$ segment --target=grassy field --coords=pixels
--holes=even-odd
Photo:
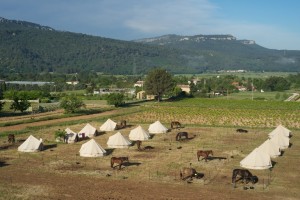
[[[252,92],[250,91],[246,91],[244,92],[232,93],[227,96],[220,96],[216,98],[219,98],[224,99],[243,100],[247,99],[250,100],[259,100],[276,101],[283,101],[287,99],[288,97],[292,95],[293,91],[287,92],[260,92],[256,91]]]
[[[239,77],[252,78],[260,78],[264,79],[268,78],[272,76],[286,77],[291,74],[295,74],[297,73],[287,72],[249,72],[241,73],[223,72],[221,73],[206,73],[194,75],[197,77],[202,78],[208,78],[220,76],[225,75],[235,75]]]
[[[95,184],[94,188],[91,184],[89,187],[97,190],[98,194],[87,187],[81,199],[101,197],[117,199],[137,199],[134,192],[129,188],[137,188],[140,193],[144,195],[144,199],[154,199],[153,193],[157,192],[157,199],[196,199],[200,197],[214,199],[220,198],[227,199],[300,199],[299,165],[300,147],[299,103],[291,102],[277,102],[207,99],[188,99],[178,102],[147,103],[141,106],[133,105],[122,110],[122,115],[105,116],[116,121],[125,118],[130,126],[119,131],[127,137],[132,129],[139,125],[147,130],[150,123],[160,120],[168,129],[170,121],[177,120],[181,122],[186,126],[180,131],[187,131],[192,139],[180,142],[174,140],[178,130],[172,130],[166,134],[158,134],[148,141],[143,142],[142,146],[150,145],[155,148],[150,151],[138,151],[135,145],[125,149],[108,149],[106,143],[109,137],[118,131],[107,132],[95,137],[96,141],[109,152],[107,156],[99,158],[82,158],[77,154],[84,141],[73,144],[58,143],[54,141],[54,131],[69,127],[77,133],[87,122],[75,122],[35,128],[29,133],[18,135],[18,139],[26,139],[31,134],[38,138],[43,138],[46,150],[36,153],[21,153],[16,150],[18,145],[8,147],[4,137],[0,138],[0,199],[31,199],[40,198],[49,199],[76,198],[73,190],[85,180]],[[256,147],[263,143],[267,138],[268,133],[274,129],[280,122],[294,133],[291,139],[292,147],[284,151],[284,155],[273,160],[274,167],[270,170],[250,170],[260,178],[254,190],[243,190],[243,184],[239,183],[236,189],[232,189],[231,178],[232,169],[239,168],[239,162]],[[179,170],[183,167],[193,167],[199,172],[204,174],[204,178],[198,180],[194,179],[192,184],[179,180]],[[121,170],[111,169],[109,159],[113,156],[129,156],[130,164]],[[196,154],[197,149],[214,150],[214,157],[207,162],[203,161],[197,161]],[[121,184],[122,191],[121,195],[117,190],[112,194],[104,190],[110,185]],[[105,119],[91,118],[89,123],[98,129],[103,123]],[[239,134],[234,130],[238,127],[245,127],[249,130],[249,134]],[[66,193],[70,196],[62,196]],[[68,182],[69,178],[72,182]]]

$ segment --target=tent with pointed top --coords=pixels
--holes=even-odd
[[[101,157],[105,155],[106,153],[105,149],[104,149],[93,139],[91,139],[91,140],[83,144],[82,145],[79,152],[80,152],[80,156],[85,157]]]
[[[117,123],[110,119],[109,119],[100,127],[100,131],[111,131],[115,130]]]
[[[272,167],[272,164],[270,156],[266,153],[257,148],[254,149],[254,150],[241,161],[240,162],[240,166],[249,169],[267,169]]]
[[[129,138],[130,140],[135,141],[139,140],[141,141],[148,140],[150,137],[149,133],[146,131],[140,126],[139,126],[135,128],[130,131]]]
[[[79,131],[78,135],[81,137],[83,137],[83,133],[85,137],[91,137],[89,138],[96,136],[97,132],[96,128],[91,125],[88,123],[87,123],[85,127],[81,130]]]
[[[288,148],[290,143],[289,142],[290,138],[285,136],[282,134],[276,134],[271,138],[270,139],[271,141],[276,144],[279,145],[279,146],[281,150],[286,149]]]
[[[150,124],[148,129],[149,133],[155,134],[164,133],[165,133],[169,130],[163,125],[162,125],[160,121],[157,121],[155,122],[151,124]]]
[[[271,158],[273,158],[277,157],[281,155],[281,153],[279,145],[276,144],[269,139],[268,138],[265,142],[258,147],[260,150],[270,155]]]
[[[283,126],[281,125],[280,125],[276,127],[273,131],[268,134],[269,138],[271,138],[277,134],[281,134],[287,137],[290,137],[291,135],[291,131]]]
[[[40,140],[31,135],[18,147],[18,151],[25,152],[35,152],[40,151],[44,148],[43,147],[42,139],[40,139]]]
[[[131,143],[128,139],[127,139],[119,132],[117,132],[117,133],[109,137],[108,141],[107,142],[108,147],[111,148],[128,148]]]
[[[67,139],[67,143],[73,143],[78,141],[78,134],[69,128],[66,128],[65,130]]]

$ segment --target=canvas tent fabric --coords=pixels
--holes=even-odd
[[[164,133],[165,133],[169,130],[163,125],[162,125],[160,121],[157,121],[151,124],[150,125],[148,129],[149,133],[155,134]]]
[[[92,137],[96,136],[97,132],[96,128],[91,125],[88,123],[87,123],[85,127],[78,133],[79,137],[83,137],[83,133],[85,136],[86,137]]]
[[[71,128],[66,128],[65,130],[67,138],[67,142],[70,143],[74,143],[75,142],[77,137],[78,137],[78,134],[70,129]]]
[[[286,149],[289,147],[289,142],[290,138],[285,136],[282,134],[275,134],[270,140],[274,143],[278,145],[279,145],[279,146],[281,150]]]
[[[281,134],[287,137],[290,137],[291,135],[291,131],[283,126],[281,125],[280,125],[276,127],[273,131],[268,134],[269,138],[271,138],[277,134]]]
[[[135,141],[139,140],[141,141],[148,140],[150,137],[149,133],[146,131],[140,126],[139,126],[135,128],[130,131],[129,138],[130,140]]]
[[[34,152],[41,151],[43,147],[42,139],[40,139],[40,140],[31,135],[18,147],[18,151],[25,152]]]
[[[113,121],[110,119],[109,119],[100,127],[100,131],[111,131],[115,130],[116,126],[117,123]]]
[[[131,142],[127,139],[119,132],[117,132],[117,133],[109,137],[108,141],[107,142],[108,147],[111,148],[128,148],[129,145],[131,145]]]
[[[241,161],[240,162],[240,166],[249,169],[259,169],[257,170],[263,169],[267,169],[272,167],[271,159],[269,155],[266,153],[262,152],[259,148],[255,148],[254,150]]]
[[[93,139],[91,139],[91,140],[83,144],[82,145],[79,152],[80,152],[80,156],[85,157],[101,157],[105,155],[106,153],[105,149],[104,149]]]
[[[281,153],[279,145],[276,144],[269,139],[268,138],[265,142],[258,147],[260,150],[270,155],[271,158],[273,158],[277,157],[281,155]]]

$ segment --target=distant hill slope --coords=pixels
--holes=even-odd
[[[190,56],[189,58],[189,62],[200,63],[204,63],[208,70],[237,69],[242,69],[258,71],[300,71],[300,51],[282,50],[278,50],[268,49],[258,45],[252,40],[237,40],[233,35],[201,35],[189,36],[165,35],[165,36],[150,38],[135,40],[135,42],[157,46],[162,46],[174,48],[189,52],[193,52],[194,57]]]
[[[160,37],[136,40],[137,41],[124,41],[69,32],[57,31],[50,27],[40,25],[28,22],[0,18],[0,74],[17,73],[35,73],[46,72],[69,73],[84,71],[92,71],[114,74],[143,74],[155,67],[162,67],[173,73],[200,73],[207,70],[212,71],[216,70],[237,69],[275,71],[300,71],[300,51],[280,51],[267,49],[255,44],[255,42],[246,40],[236,40],[232,35],[208,35],[186,36],[168,35]]]

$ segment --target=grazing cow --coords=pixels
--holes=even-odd
[[[242,129],[236,129],[236,132],[243,133],[248,133],[248,130]]]
[[[15,143],[15,135],[13,134],[9,134],[8,137],[8,142],[11,143]]]
[[[181,169],[180,172],[180,176],[181,180],[185,180],[189,178],[190,180],[194,177],[198,179],[198,178],[202,178],[203,176],[204,175],[200,176],[202,175],[198,173],[197,172],[194,168],[192,168],[185,167]]]

